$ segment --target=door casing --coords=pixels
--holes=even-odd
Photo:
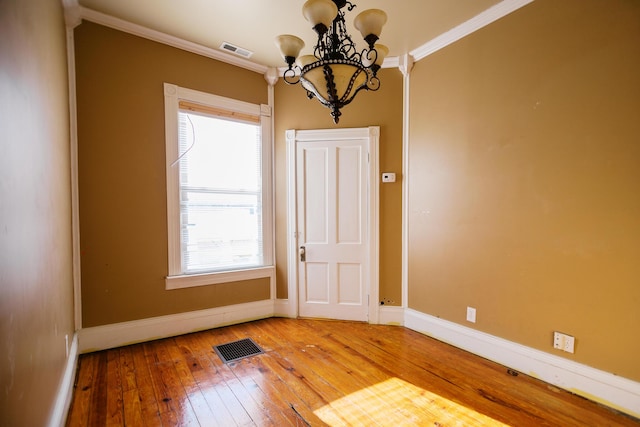
[[[378,125],[362,128],[324,129],[310,130],[286,130],[287,157],[287,253],[288,269],[287,273],[288,285],[288,316],[293,317],[298,317],[298,256],[297,179],[296,160],[297,142],[303,142],[355,139],[368,139],[367,196],[367,216],[366,232],[368,236],[368,246],[367,250],[368,266],[366,286],[368,295],[368,323],[378,323],[379,299],[379,165],[378,159],[380,131]]]

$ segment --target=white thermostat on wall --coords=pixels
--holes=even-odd
[[[382,182],[385,183],[391,183],[396,181],[396,174],[394,173],[388,172],[384,172],[386,173],[382,173]]]

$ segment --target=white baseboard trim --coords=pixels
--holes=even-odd
[[[410,309],[389,306],[379,308],[379,324],[400,325],[427,335],[579,395],[640,419],[640,383],[621,377],[557,356],[500,338]],[[85,352],[101,350],[146,341],[275,316],[294,317],[288,300],[266,300],[256,302],[164,316],[82,329],[74,335],[63,380],[49,426],[63,425],[69,407],[78,355]]]
[[[289,299],[276,299],[274,305],[274,316],[278,317],[297,318],[296,307],[292,304],[291,304]]]
[[[274,313],[274,300],[264,300],[255,302],[234,305],[144,319],[81,329],[79,333],[79,352],[82,353],[101,350],[178,335],[265,318],[272,317]]]
[[[381,306],[378,311],[378,319],[377,324],[402,326],[404,323],[404,308],[396,306]],[[297,318],[297,313],[295,313],[295,307],[290,304],[290,300],[286,299],[276,299],[274,306],[274,316],[280,317]]]
[[[427,335],[541,380],[635,417],[640,417],[640,383],[557,356],[500,338],[410,309],[405,309],[404,327]]]
[[[57,427],[65,425],[73,394],[73,388],[78,358],[78,334],[75,333],[72,340],[64,372],[58,391],[55,403],[48,424],[49,427]]]
[[[404,326],[404,308],[397,306],[381,306],[379,309],[378,324],[389,325]]]

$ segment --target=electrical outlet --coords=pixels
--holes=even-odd
[[[575,337],[555,331],[554,334],[554,342],[553,344],[554,348],[562,350],[570,353],[574,353],[575,343]]]
[[[466,320],[473,323],[476,323],[476,309],[472,307],[467,307],[467,311]]]
[[[567,335],[565,338],[564,345],[563,349],[565,352],[574,353],[575,342],[575,338],[572,336]]]

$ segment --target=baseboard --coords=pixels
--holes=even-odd
[[[65,425],[68,412],[71,402],[73,394],[73,387],[75,379],[75,374],[78,358],[78,334],[75,333],[72,340],[63,376],[58,391],[55,403],[48,424],[49,427],[57,427]]]
[[[265,318],[272,317],[274,313],[274,300],[264,300],[255,302],[234,305],[150,318],[95,327],[84,328],[79,331],[79,352],[83,353],[101,350],[178,335]]]
[[[410,309],[405,309],[404,326],[427,335],[534,377],[561,388],[635,417],[640,417],[640,383],[557,356],[528,347]]]
[[[397,306],[380,306],[378,313],[378,324],[402,326],[404,323],[404,308]],[[274,316],[281,317],[296,318],[295,308],[290,303],[289,299],[277,299],[274,304]]]
[[[397,306],[382,306],[379,308],[378,323],[384,325],[393,325],[400,326],[404,325],[404,308]]]
[[[279,317],[295,318],[297,313],[296,312],[296,307],[291,304],[289,299],[276,299],[274,303],[274,316]]]

